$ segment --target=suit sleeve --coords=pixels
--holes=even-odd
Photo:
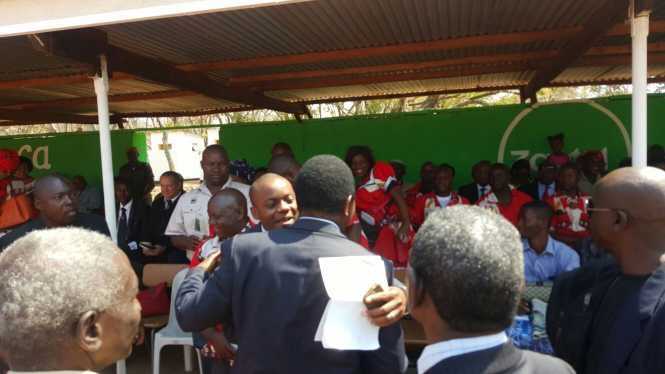
[[[361,365],[363,373],[374,374],[379,374],[404,373],[408,367],[408,363],[406,355],[402,329],[400,323],[396,323],[390,326],[379,329],[379,339],[380,349],[373,351],[366,351],[361,353]],[[394,285],[394,281],[398,281],[394,277],[394,269],[392,263],[388,261],[384,261],[389,285]]]
[[[232,240],[222,243],[222,262],[204,283],[205,272],[201,269],[195,267],[189,271],[176,295],[175,310],[178,322],[184,331],[201,331],[220,323],[230,323],[233,280],[235,270],[234,260],[229,254]]]

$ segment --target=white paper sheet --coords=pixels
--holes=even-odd
[[[351,350],[374,350],[379,348],[379,328],[371,323],[362,313],[365,308],[363,297],[374,284],[379,284],[386,290],[388,286],[384,262],[379,256],[349,256],[345,257],[334,257],[320,258],[319,262],[324,285],[330,299],[320,321],[314,340],[321,341],[323,346],[328,349]]]

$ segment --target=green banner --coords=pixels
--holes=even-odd
[[[299,160],[303,161],[316,154],[327,153],[342,156],[349,145],[364,144],[372,147],[378,160],[400,159],[408,165],[407,181],[417,181],[420,164],[427,160],[437,163],[447,162],[455,166],[458,172],[456,185],[470,181],[470,168],[478,160],[502,161],[510,165],[516,159],[527,158],[535,165],[549,153],[546,136],[562,132],[566,135],[565,151],[574,156],[588,149],[603,150],[610,167],[614,167],[630,152],[630,122],[631,106],[630,97],[614,97],[591,100],[541,104],[531,107],[527,105],[512,105],[454,110],[441,110],[373,116],[367,116],[314,120],[264,123],[253,123],[222,126],[220,133],[221,143],[226,146],[232,159],[246,158],[253,166],[264,166],[269,161],[271,144],[282,141],[290,144]],[[650,95],[648,102],[649,144],[665,144],[665,128],[660,124],[665,117],[665,95]]]
[[[33,162],[34,168],[32,176],[36,177],[56,171],[69,177],[76,175],[83,175],[91,185],[101,186],[101,160],[99,142],[99,136],[97,132],[52,134],[30,136],[0,137],[0,148],[7,148],[16,149],[21,156],[29,157]],[[126,131],[114,131],[111,135],[114,171],[117,176],[118,169],[126,162],[125,152],[127,148],[134,146],[138,148],[142,158],[144,161],[147,153],[145,133]]]

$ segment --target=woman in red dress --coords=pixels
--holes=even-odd
[[[389,163],[381,161],[375,161],[371,149],[366,146],[353,146],[348,149],[346,156],[346,161],[357,180],[356,205],[356,211],[368,240],[370,248],[382,256],[393,261],[396,266],[405,266],[408,259],[408,252],[412,239],[415,234],[410,221],[409,210],[405,200],[401,193],[393,168]]]

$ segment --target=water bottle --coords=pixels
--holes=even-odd
[[[525,316],[516,316],[513,324],[510,329],[509,336],[516,347],[522,349],[528,349],[531,347],[533,338],[533,326],[528,316],[524,315]]]

